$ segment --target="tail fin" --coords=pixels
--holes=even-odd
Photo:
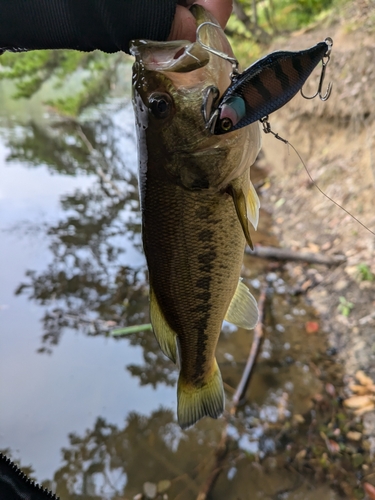
[[[206,416],[217,418],[223,413],[225,400],[222,380],[219,368],[215,359],[211,373],[207,377],[204,383],[199,387],[194,386],[190,383],[186,382],[180,374],[177,391],[178,399],[178,407],[177,412],[179,425],[183,430],[195,424],[197,421]]]

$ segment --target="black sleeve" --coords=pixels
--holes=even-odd
[[[115,52],[121,50],[128,52],[128,47],[130,39],[143,38],[154,40],[166,40],[169,34],[175,12],[177,0],[0,0],[0,54],[4,50],[10,50],[17,51],[39,49],[74,49],[82,51],[89,51],[97,49],[107,52]]]

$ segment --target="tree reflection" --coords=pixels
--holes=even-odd
[[[175,421],[172,410],[160,408],[147,417],[134,412],[129,415],[123,428],[107,423],[103,418],[98,418],[94,426],[82,436],[74,434],[69,435],[70,446],[62,450],[64,464],[54,475],[53,483],[57,494],[65,500],[103,498],[129,499],[144,491],[145,483],[159,484],[167,480],[169,486],[165,498],[187,500],[198,497],[209,482],[212,498],[219,500],[234,500],[240,498],[253,498],[256,491],[260,498],[287,498],[293,490],[297,495],[290,498],[304,498],[310,489],[314,489],[308,477],[323,471],[316,463],[312,471],[310,463],[302,471],[297,452],[306,447],[306,441],[311,440],[307,432],[311,423],[309,416],[304,427],[305,433],[297,433],[293,425],[280,422],[271,428],[252,417],[240,415],[228,425],[224,434],[225,420],[204,419],[184,433]],[[314,443],[317,455],[323,453],[325,449],[321,437],[315,436]],[[211,482],[211,476],[216,473],[217,466],[220,471],[217,481]],[[280,437],[289,447],[286,454],[284,445],[280,448]],[[257,451],[250,446],[253,439],[259,446]],[[336,498],[328,488],[326,498]],[[226,434],[225,445],[223,439]]]
[[[202,422],[187,433],[183,433],[175,421],[172,410],[158,409],[148,417],[133,413],[128,416],[124,428],[109,424],[103,418],[98,418],[93,428],[81,437],[74,434],[69,435],[70,447],[62,450],[64,465],[53,475],[57,495],[67,500],[75,498],[102,498],[107,495],[124,498],[131,498],[142,490],[145,482],[157,482],[167,479],[171,480],[170,498],[175,498],[182,493],[181,499],[197,497],[201,481],[207,472],[206,468],[220,435],[222,422]]]
[[[82,435],[73,433],[68,436],[69,445],[62,449],[62,465],[54,474],[52,481],[45,481],[43,485],[53,490],[63,500],[130,499],[143,492],[146,484],[159,485],[163,482],[166,490],[156,498],[186,500],[197,498],[204,491],[217,500],[236,500],[240,498],[315,498],[319,490],[323,499],[344,498],[340,487],[341,481],[349,488],[348,478],[352,485],[356,484],[355,465],[337,453],[327,454],[327,438],[324,432],[311,432],[312,427],[320,429],[337,423],[338,409],[330,406],[330,399],[327,395],[325,410],[319,402],[312,411],[300,416],[298,425],[292,417],[271,423],[262,419],[261,414],[253,405],[247,405],[233,418],[214,420],[205,418],[188,431],[182,432],[175,420],[173,411],[161,408],[146,416],[133,412],[129,414],[123,428],[109,423],[99,416],[94,425]],[[325,479],[340,492],[336,495],[329,486],[321,486]],[[29,468],[26,473],[34,472]],[[9,457],[9,450],[4,450]]]
[[[135,165],[127,164],[125,160],[129,155],[121,141],[123,131],[114,125],[114,120],[106,116],[97,121],[81,123],[74,120],[60,120],[48,129],[34,123],[10,135],[8,142],[10,153],[6,161],[20,161],[30,167],[45,165],[55,174],[78,176],[89,175],[94,180],[88,189],[81,189],[63,196],[59,202],[64,213],[64,218],[46,228],[52,258],[43,272],[27,271],[27,280],[19,285],[15,294],[27,294],[30,299],[43,306],[45,311],[42,319],[44,331],[40,352],[51,352],[52,347],[58,344],[66,327],[77,329],[88,335],[108,335],[112,328],[149,322],[148,303],[148,287],[144,260],[140,252],[141,246],[140,231],[141,227],[136,170]],[[143,347],[145,366],[128,366],[129,371],[144,384],[150,383],[154,386],[160,382],[173,383],[172,365],[161,353],[153,334],[149,332],[133,337],[130,341]],[[126,256],[124,247],[136,255],[137,264],[132,264],[132,259]],[[135,149],[135,137],[131,146]]]

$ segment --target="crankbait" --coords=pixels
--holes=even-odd
[[[199,31],[204,24],[216,25],[212,23],[203,23],[197,31],[197,40],[208,51],[231,62],[232,64],[231,83],[219,100],[218,91],[215,87],[209,87],[206,91],[203,104],[203,111],[208,129],[215,135],[224,134],[241,128],[266,117],[283,106],[301,90],[303,97],[311,99],[319,95],[320,99],[324,101],[328,99],[331,93],[332,87],[331,82],[323,96],[322,89],[327,65],[329,61],[333,43],[330,37],[308,49],[296,52],[277,51],[268,55],[257,61],[243,72],[239,74],[237,60],[222,52],[214,50],[201,42],[199,38]],[[302,88],[305,82],[320,61],[322,61],[322,69],[318,89],[314,96],[308,97],[302,93]]]
[[[312,99],[318,96],[322,101],[326,101],[330,96],[332,89],[332,82],[328,86],[326,92],[322,93],[323,83],[333,44],[333,40],[329,37],[309,49],[297,52],[275,52],[260,59],[240,74],[238,70],[238,62],[235,58],[216,50],[202,43],[199,38],[199,30],[205,24],[209,24],[219,27],[212,23],[204,23],[197,29],[197,40],[208,51],[227,60],[232,63],[231,84],[219,100],[219,92],[217,88],[212,86],[207,88],[204,95],[202,109],[207,128],[214,134],[219,135],[239,129],[258,120],[262,123],[264,133],[273,134],[275,138],[292,147],[302,163],[312,183],[326,198],[342,210],[371,234],[375,236],[374,232],[346,209],[326,194],[318,185],[312,177],[305,163],[295,147],[287,140],[272,131],[268,115],[285,105],[299,90],[304,98]],[[307,97],[302,90],[303,85],[320,60],[323,63],[318,88],[315,94]]]

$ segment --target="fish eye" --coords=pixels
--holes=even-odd
[[[221,129],[225,132],[229,131],[232,127],[233,125],[232,121],[228,118],[226,118],[228,117],[224,118],[220,121],[220,125]]]
[[[165,93],[152,93],[149,99],[149,108],[152,113],[156,118],[161,119],[168,117],[172,106],[172,100],[169,94]]]

